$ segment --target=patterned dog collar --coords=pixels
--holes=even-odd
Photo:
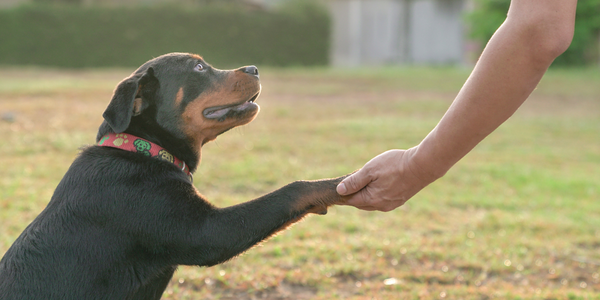
[[[116,148],[132,152],[140,153],[146,156],[160,159],[174,164],[189,176],[190,180],[194,180],[188,166],[186,165],[184,161],[180,160],[158,145],[147,140],[125,133],[118,134],[114,133],[109,133],[102,137],[98,143],[98,146],[100,146]]]

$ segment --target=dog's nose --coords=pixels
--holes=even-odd
[[[251,66],[243,67],[242,70],[245,73],[259,77],[259,73],[257,67],[253,65]]]

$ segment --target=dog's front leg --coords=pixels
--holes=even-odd
[[[328,206],[342,202],[343,198],[337,194],[335,187],[345,177],[314,181],[296,181],[266,195],[251,201],[230,207],[214,210],[206,220],[202,229],[201,237],[204,244],[206,262],[202,265],[214,265],[225,261],[239,254],[295,222],[299,221],[302,217],[309,213],[326,214]]]

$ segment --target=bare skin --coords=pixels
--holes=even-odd
[[[422,189],[444,175],[447,171],[486,137],[510,117],[531,94],[554,59],[564,52],[570,44],[573,36],[577,0],[512,0],[507,18],[488,43],[474,69],[450,107],[439,123],[425,138],[420,144],[407,150],[390,150],[375,157],[354,174],[341,182],[336,188],[340,195],[352,195],[345,204],[366,210],[390,211],[402,205]]]

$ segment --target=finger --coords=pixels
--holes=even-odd
[[[351,206],[358,209],[368,211],[372,211],[377,210],[376,208],[371,205],[362,203],[346,203],[348,202],[340,204],[339,205]]]
[[[367,189],[362,189],[356,193],[349,196],[348,197],[344,205],[348,205],[353,206],[357,208],[362,209],[366,207],[372,207],[373,205],[369,199],[371,199],[369,194],[368,193]]]
[[[357,209],[367,211],[377,211],[381,210],[376,207],[369,205],[355,205],[357,206],[352,206],[355,207]]]
[[[401,206],[401,203],[400,205],[396,203],[387,203],[385,204],[381,205],[375,209],[382,212],[388,212],[392,211]]]
[[[349,205],[361,210],[368,211],[373,211],[388,212],[393,210],[398,207],[394,206],[380,205],[356,205],[346,204],[344,205]]]
[[[373,196],[370,194],[368,189],[363,189],[358,192],[348,197],[345,202],[340,205],[345,205],[352,206],[358,209],[368,211],[375,211],[388,212],[393,210],[402,205],[402,204],[397,202],[379,201],[373,201]]]
[[[353,194],[359,191],[372,181],[367,175],[365,170],[360,168],[360,170],[346,178],[342,182],[337,185],[336,190],[340,195],[348,195]]]
[[[377,211],[377,209],[371,206],[358,206],[355,208],[365,211]]]
[[[358,197],[357,198],[355,194],[354,197],[350,198],[345,204],[359,208],[360,207],[371,206],[371,204],[367,203],[365,203],[364,199]]]

